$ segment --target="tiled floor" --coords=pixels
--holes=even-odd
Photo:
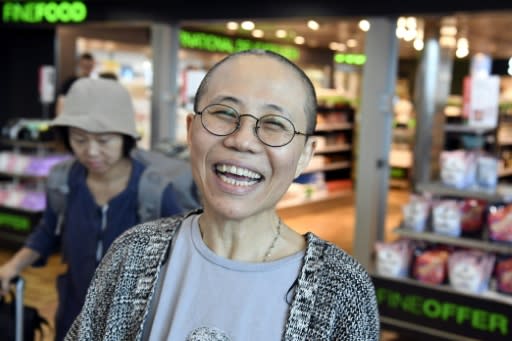
[[[348,197],[334,201],[281,210],[280,215],[286,223],[301,232],[311,231],[323,238],[333,242],[348,252],[352,253],[352,243],[355,218],[355,210],[353,204],[353,198]],[[60,256],[56,255],[50,258],[48,265],[44,268],[29,268],[22,274],[26,280],[26,289],[25,300],[27,304],[37,307],[41,313],[53,323],[53,317],[56,307],[55,277],[66,269],[60,262]],[[407,191],[401,190],[391,190],[388,199],[388,212],[386,222],[386,236],[389,240],[393,237],[391,229],[398,225],[401,215],[401,205],[407,201],[409,195]],[[392,332],[383,331],[381,341],[408,341]],[[11,255],[13,251],[0,249],[0,262],[4,262]],[[46,330],[44,341],[49,341],[53,339],[53,331]]]

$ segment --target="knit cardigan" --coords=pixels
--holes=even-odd
[[[114,242],[97,269],[87,294],[86,301],[80,314],[74,322],[64,340],[142,340],[144,328],[160,276],[163,265],[169,254],[173,239],[184,218],[191,214],[198,214],[197,211],[185,215],[166,218],[138,225],[127,231]],[[307,233],[305,237],[307,242],[306,250],[282,339],[287,341],[310,340],[379,340],[379,320],[374,287],[368,274],[362,266],[348,254],[329,242],[320,239],[312,233]]]

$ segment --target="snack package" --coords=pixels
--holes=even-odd
[[[377,242],[375,246],[377,256],[376,259],[376,269],[377,273],[384,276],[399,277],[408,277],[410,266],[414,249],[414,245],[412,241],[405,239],[400,240],[388,243],[384,242]]]
[[[473,199],[466,199],[459,202],[459,207],[461,215],[461,226],[462,234],[471,235],[481,234],[485,221],[485,215],[487,206],[487,202],[485,201]]]
[[[403,225],[405,228],[420,232],[424,231],[426,229],[426,225],[430,210],[431,202],[428,197],[412,194],[408,203],[407,203],[402,207],[403,219]]]
[[[445,249],[434,249],[430,250],[424,250],[419,252],[414,261],[413,268],[413,278],[424,283],[433,284],[442,284],[447,279],[447,269],[448,259],[450,252]]]
[[[494,189],[496,188],[498,179],[498,159],[492,156],[484,155],[480,155],[477,159],[477,172],[476,181],[478,185],[485,188]]]
[[[512,242],[512,205],[504,205],[500,206],[494,205],[489,208],[488,218],[489,238],[494,241]]]
[[[432,227],[434,232],[440,234],[455,237],[461,236],[461,215],[460,204],[455,200],[439,200],[433,204],[432,213]]]
[[[512,294],[512,257],[502,259],[498,260],[497,259],[495,272],[496,276],[497,284],[497,290],[502,293]]]
[[[448,259],[448,272],[450,285],[456,290],[474,293],[481,293],[488,289],[489,281],[491,275],[493,271],[495,255],[475,250],[469,250],[467,251],[456,251],[451,254]]]
[[[440,176],[442,183],[448,186],[461,189],[470,187],[476,184],[476,154],[472,152],[468,152],[464,150],[456,150],[454,151],[442,151],[440,157],[440,165],[441,169]]]

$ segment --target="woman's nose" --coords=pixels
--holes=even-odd
[[[87,147],[87,151],[89,155],[96,155],[99,153],[99,149],[100,149],[99,145],[96,141],[92,140],[90,142],[89,140]]]
[[[237,149],[243,151],[255,151],[262,145],[258,138],[256,134],[256,123],[254,119],[250,119],[253,117],[241,117],[238,129],[230,135],[226,136],[225,141],[226,145]]]

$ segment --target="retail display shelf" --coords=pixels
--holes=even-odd
[[[480,239],[464,237],[452,237],[430,232],[419,232],[400,226],[395,229],[394,232],[402,237],[405,237],[411,239],[445,244],[462,247],[478,249],[490,252],[495,252],[499,253],[512,254],[512,243],[504,243],[496,242]]]
[[[348,122],[342,122],[340,123],[322,123],[317,125],[316,127],[316,131],[329,131],[344,130],[348,130],[353,128],[353,124]]]
[[[45,175],[38,175],[30,174],[18,173],[14,172],[0,171],[0,175],[6,176],[14,178],[20,178],[38,180],[42,180],[47,178],[47,176]]]
[[[406,277],[398,277],[386,276],[379,274],[375,271],[370,271],[371,277],[393,281],[402,283],[413,286],[429,289],[446,292],[447,293],[459,295],[465,297],[468,299],[483,299],[497,302],[506,304],[512,306],[512,296],[504,294],[491,290],[486,290],[480,293],[473,293],[465,291],[456,290],[447,284],[435,285],[421,282],[415,279]]]
[[[431,182],[429,183],[421,183],[417,185],[417,190],[421,192],[425,192],[438,195],[480,199],[488,201],[492,203],[505,203],[512,202],[512,184],[500,184],[494,189],[490,189],[478,187],[474,187],[463,189],[459,189],[446,186],[439,182]]]
[[[348,190],[341,190],[333,192],[327,192],[319,193],[315,194],[309,198],[298,198],[281,200],[276,207],[279,209],[283,209],[302,205],[322,202],[324,201],[342,198],[352,195],[354,191],[346,189]]]
[[[315,152],[315,153],[319,154],[326,153],[331,153],[343,151],[351,150],[352,146],[353,145],[347,144],[336,144],[338,145],[325,146],[321,148],[316,149]]]
[[[309,167],[305,169],[303,173],[311,173],[319,171],[326,171],[342,169],[346,169],[351,167],[351,162],[349,161],[341,161],[339,162],[335,162],[327,164],[320,166]]]
[[[512,308],[512,297],[490,290],[479,293],[473,293],[455,290],[448,285],[431,285],[408,278],[399,278],[380,275],[375,272],[370,272],[375,286],[381,322],[384,328],[394,330],[405,331],[417,336],[421,335],[421,340],[488,340],[499,341],[510,340],[512,321],[509,316]]]
[[[57,145],[55,141],[38,141],[18,140],[2,139],[1,141],[0,139],[0,144],[14,147],[35,148],[39,148],[37,147],[49,149],[56,147]]]
[[[489,133],[493,133],[496,129],[495,127],[489,127],[471,126],[460,124],[445,124],[444,128],[445,132],[464,133],[471,133],[479,135],[481,135]]]

